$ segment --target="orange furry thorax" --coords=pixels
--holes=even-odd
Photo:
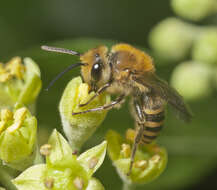
[[[133,46],[126,44],[116,44],[118,45],[114,45],[111,50],[111,53],[117,54],[119,60],[119,64],[117,65],[117,69],[121,69],[120,70],[124,69],[128,69],[132,71],[139,72],[137,73],[144,72],[154,72],[155,70],[155,69],[152,58],[149,55],[138,49],[133,47]]]

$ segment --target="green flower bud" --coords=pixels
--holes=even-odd
[[[207,29],[207,31],[204,31],[204,32],[194,44],[193,49],[193,59],[204,63],[217,64],[217,28],[213,28],[215,29]]]
[[[217,12],[217,4],[216,0],[172,0],[171,3],[172,6],[177,15],[178,15],[184,18],[195,21],[198,21],[216,12]]]
[[[152,181],[158,177],[162,173],[166,166],[167,162],[167,153],[165,149],[161,147],[159,147],[155,144],[147,145],[140,145],[137,149],[133,166],[130,176],[126,176],[129,171],[130,163],[130,157],[133,143],[135,135],[135,130],[129,129],[126,134],[126,139],[122,138],[119,134],[111,130],[107,133],[106,138],[108,142],[108,152],[109,156],[113,163],[119,175],[125,183],[130,184],[144,184]]]
[[[40,75],[40,71],[37,65],[33,61],[32,59],[28,58],[24,58],[24,64],[22,64],[22,61],[20,57],[16,57],[12,59],[6,64],[0,64],[0,108],[12,108],[14,104],[18,102],[22,104],[29,105],[33,104],[37,97],[40,91],[42,83],[41,82]]]
[[[93,173],[99,168],[103,161],[105,156],[107,143],[105,141],[99,145],[93,148],[88,150],[79,156],[78,157],[74,154],[73,154],[72,150],[67,142],[60,133],[54,130],[47,144],[44,148],[48,148],[50,151],[46,158],[46,164],[41,164],[30,167],[19,176],[13,180],[13,182],[19,190],[37,190],[39,189],[44,190],[48,189],[57,190],[63,190],[61,189],[70,190],[102,190],[104,189],[102,185],[99,181],[92,177]]]
[[[212,72],[211,68],[207,65],[194,61],[187,61],[189,62],[184,62],[177,66],[174,70],[172,74],[171,80],[171,84],[185,99],[190,100],[195,100],[209,96],[211,94],[212,90],[211,84]]]
[[[85,103],[94,95],[94,92],[88,92],[89,88],[87,84],[82,83],[82,78],[78,77],[71,80],[68,84],[62,96],[59,107],[60,114],[64,131],[73,149],[74,150],[78,150],[86,140],[90,137],[105,118],[107,111],[101,111],[83,114],[77,115],[72,115],[73,111],[74,113],[104,105],[110,101],[110,96],[105,94],[100,95],[91,102],[87,106],[79,107],[80,104]]]
[[[150,45],[156,55],[157,56],[161,59],[167,61],[172,62],[184,59],[188,54],[191,47],[194,39],[200,34],[200,31],[194,26],[184,22],[176,18],[167,18],[167,19],[161,22],[156,26],[153,28],[150,34],[149,39]]]
[[[0,115],[0,159],[7,165],[15,169],[19,170],[23,170],[33,164],[35,158],[36,148],[37,123],[36,118],[31,115],[27,108],[23,107],[17,109],[12,112],[8,109],[2,109]]]

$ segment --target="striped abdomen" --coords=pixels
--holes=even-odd
[[[164,106],[160,107],[161,108],[151,110],[151,109],[144,109],[146,122],[144,124],[145,128],[143,133],[142,140],[143,143],[148,144],[152,142],[152,141],[156,139],[163,126],[164,118]]]

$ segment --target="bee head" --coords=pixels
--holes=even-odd
[[[111,69],[108,63],[108,50],[106,46],[99,46],[99,47],[92,49],[80,56],[81,61],[83,64],[81,67],[81,73],[84,80],[87,83],[91,86],[91,90],[92,90],[96,91],[99,87],[107,83],[110,79]]]
[[[47,46],[40,47],[44,50],[48,51],[61,53],[79,56],[81,61],[81,63],[76,63],[71,65],[56,76],[50,83],[46,89],[47,90],[62,76],[67,72],[72,69],[76,67],[81,66],[81,73],[84,80],[84,82],[89,84],[92,90],[96,91],[99,87],[105,84],[110,80],[111,76],[111,69],[108,63],[108,53],[107,55],[108,50],[106,46],[100,46],[97,48],[92,49],[83,54],[81,54],[75,51],[62,48]]]

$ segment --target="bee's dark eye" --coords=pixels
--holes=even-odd
[[[95,63],[92,68],[91,71],[91,75],[94,81],[99,81],[101,76],[102,70],[102,64],[100,63]]]

